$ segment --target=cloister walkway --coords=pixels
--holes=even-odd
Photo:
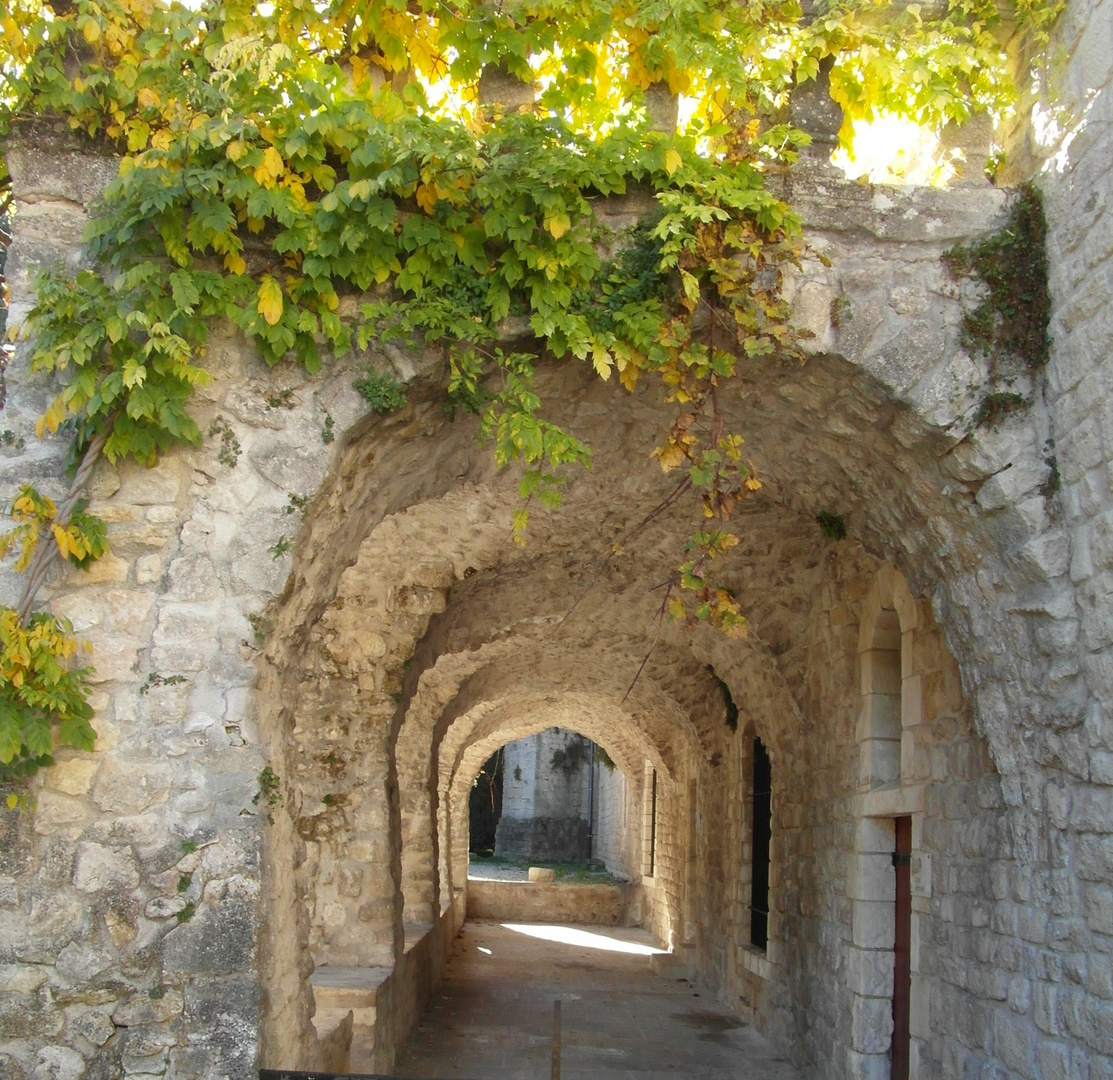
[[[550,1077],[554,998],[562,1001],[562,1080],[690,1077],[705,1080],[796,1080],[798,1073],[753,1030],[715,1004],[698,986],[651,971],[650,957],[656,951],[648,934],[638,929],[468,922],[452,948],[442,984],[397,1066],[397,1076],[483,1080],[546,1080]]]

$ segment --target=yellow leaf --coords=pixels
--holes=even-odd
[[[237,275],[242,275],[246,269],[246,263],[239,253],[233,251],[226,254],[224,260],[225,268],[231,273]]]
[[[609,379],[614,361],[609,352],[601,346],[596,345],[593,350],[593,367],[597,374],[605,381]]]
[[[628,365],[620,371],[620,381],[627,390],[632,392],[635,388],[640,376],[640,369],[633,365]]]
[[[268,146],[264,153],[263,162],[254,171],[255,180],[263,187],[272,187],[277,178],[285,171],[285,165],[280,154],[273,146]]]
[[[237,161],[242,157],[245,152],[245,147],[243,142],[236,140],[227,144],[225,151],[227,158],[233,162]]]
[[[169,129],[163,128],[156,132],[151,138],[151,146],[160,150],[167,150],[171,144],[172,140],[172,135]]]
[[[681,278],[684,293],[687,299],[693,303],[698,302],[700,295],[700,289],[698,279],[688,271],[681,269]]]
[[[663,471],[670,471],[682,463],[685,459],[685,454],[683,448],[671,440],[663,447],[657,448],[653,453],[658,459]]]
[[[52,524],[51,529],[60,554],[64,558],[71,554],[77,555],[80,558],[80,553],[76,549],[73,539],[68,532],[56,524]]]
[[[82,35],[89,44],[94,44],[100,39],[100,27],[94,19],[88,18],[85,22],[82,28]]]
[[[762,485],[761,481],[756,478],[751,476],[745,481],[745,485],[748,490],[755,492],[762,489]]]
[[[137,94],[137,99],[139,104],[144,107],[151,107],[158,106],[161,100],[157,91],[150,87],[142,87]]]
[[[419,206],[427,213],[432,213],[437,201],[437,195],[435,185],[419,184],[416,193],[416,200]]]
[[[274,325],[280,320],[283,310],[283,296],[281,288],[274,278],[265,274],[259,287],[257,310],[264,318],[268,325]]]
[[[9,810],[14,810],[17,806],[19,802],[19,796],[15,794],[8,794],[6,798],[6,805]]]
[[[568,230],[571,224],[569,216],[562,211],[556,213],[546,220],[545,226],[555,239],[560,239]]]
[[[53,400],[47,410],[36,422],[36,435],[41,438],[48,429],[51,433],[55,433],[66,418],[66,409],[64,403],[59,396]]]
[[[0,22],[2,22],[6,38],[13,52],[18,56],[22,51],[24,41],[24,37],[17,23],[10,16],[5,16]]]
[[[135,152],[145,149],[149,133],[149,127],[145,121],[137,120],[133,124],[129,125],[127,142],[129,151]]]
[[[671,148],[666,151],[665,160],[665,164],[666,172],[671,176],[679,169],[682,164],[682,158],[677,150]]]

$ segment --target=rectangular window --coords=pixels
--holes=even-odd
[[[649,869],[649,877],[655,876],[655,861],[657,802],[657,771],[652,769],[650,817]]]
[[[769,757],[760,739],[755,738],[753,746],[752,823],[752,861],[751,920],[750,941],[754,947],[765,950],[768,942],[769,872],[771,829],[771,766]]]

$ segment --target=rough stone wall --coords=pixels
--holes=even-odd
[[[223,416],[236,436],[240,457],[234,470],[217,461],[218,445],[172,455],[155,470],[102,463],[93,480],[91,509],[107,520],[111,553],[88,573],[57,569],[42,596],[95,647],[95,753],[64,751],[34,791],[34,812],[5,817],[0,892],[0,948],[5,966],[0,1072],[11,1078],[139,1075],[247,1078],[253,1074],[260,1021],[259,951],[262,830],[267,805],[253,803],[263,762],[251,699],[257,631],[248,620],[276,596],[289,573],[289,555],[271,559],[265,550],[300,524],[286,513],[289,495],[312,493],[319,486],[330,454],[318,436],[326,408],[346,427],[356,414],[354,396],[341,376],[310,387],[290,367],[267,372],[243,364],[242,343],[218,328],[206,359],[216,379],[199,397],[196,414],[202,427]],[[31,276],[38,265],[77,256],[88,206],[114,171],[114,163],[69,140],[42,136],[7,149],[20,214],[7,266],[16,321],[28,307]],[[62,494],[64,439],[37,441],[32,428],[51,391],[45,382],[23,376],[9,380],[3,422],[28,445],[23,452],[3,451],[1,480],[5,501],[18,484],[32,480],[54,498]],[[266,394],[291,388],[293,408],[268,408]],[[0,587],[11,604],[19,581],[5,572]]]

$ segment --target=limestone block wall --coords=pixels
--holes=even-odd
[[[617,768],[609,769],[597,762],[595,766],[594,786],[595,794],[592,832],[593,840],[592,857],[601,860],[611,875],[632,881],[640,872],[640,831],[637,827],[641,809],[636,803],[635,791],[627,783],[625,774]]]
[[[290,498],[315,492],[331,455],[320,435],[326,412],[345,428],[359,412],[349,381],[339,374],[311,386],[289,366],[270,371],[249,363],[236,335],[217,328],[206,359],[215,381],[198,396],[197,419],[204,430],[221,417],[233,435],[235,466],[219,462],[220,441],[170,456],[156,469],[102,462],[93,480],[91,509],[107,521],[111,553],[88,573],[57,568],[42,597],[94,646],[97,747],[91,754],[64,751],[34,791],[34,812],[4,815],[0,868],[0,956],[4,965],[0,1070],[6,1077],[151,1075],[252,1077],[261,1018],[259,968],[262,832],[268,802],[255,802],[264,761],[251,698],[262,623],[250,621],[280,592],[290,571],[290,556],[266,551],[300,527],[300,511],[289,515]],[[6,149],[20,214],[8,262],[13,322],[26,311],[35,267],[77,255],[88,207],[116,166],[66,139],[40,137]],[[56,499],[63,491],[64,438],[36,440],[33,423],[52,391],[46,381],[22,376],[8,379],[3,424],[26,442],[26,450],[2,453],[0,480],[5,503],[19,484],[31,480]],[[5,572],[0,589],[11,604],[20,582]],[[281,406],[268,405],[268,396],[286,390]]]

